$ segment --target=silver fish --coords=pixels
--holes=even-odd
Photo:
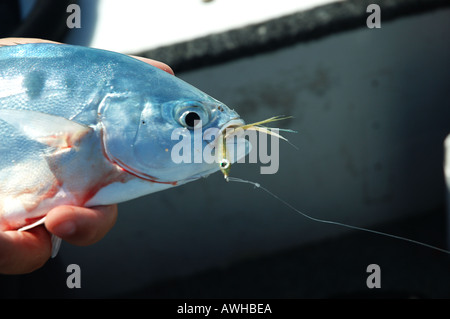
[[[243,126],[244,122],[235,111],[178,78],[139,60],[119,53],[84,47],[59,44],[39,43],[0,47],[0,231],[22,229],[42,223],[48,211],[59,205],[95,206],[118,203],[189,182],[220,170],[218,163],[192,160],[179,163],[172,159],[173,147],[184,138],[194,139],[195,130],[203,133],[214,128],[217,136],[222,136],[225,129]],[[200,145],[189,145],[189,151],[192,158],[214,144],[217,139],[201,139]],[[229,147],[244,141],[227,141]],[[178,132],[177,139],[173,134],[174,130]],[[201,120],[200,128],[195,125]]]

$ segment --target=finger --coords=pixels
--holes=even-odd
[[[71,206],[60,206],[53,209],[47,214],[45,225],[48,231],[55,235],[72,244],[77,245],[84,246],[92,244],[98,241],[105,236],[108,231],[114,226],[117,218],[117,205],[111,205],[107,206],[101,206],[90,208]]]
[[[147,63],[156,67],[170,74],[174,75],[174,71],[166,64],[162,62],[146,58],[137,56],[129,55],[132,57]]]
[[[44,227],[40,226],[29,230],[20,232],[18,231],[12,231],[0,232],[0,273],[7,274],[22,274],[31,272],[43,266],[50,257],[51,253],[51,239],[49,234]]]

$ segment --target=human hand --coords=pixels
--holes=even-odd
[[[118,210],[117,205],[110,205],[87,208],[72,206],[60,206],[53,209],[46,215],[45,225],[35,227],[25,231],[10,231],[0,232],[0,273],[7,274],[22,274],[31,272],[43,266],[50,257],[52,248],[51,243],[51,233],[72,244],[84,246],[92,244],[98,241],[106,235],[115,223]],[[5,38],[0,40],[0,46],[30,43],[57,43],[49,40],[22,38]],[[174,74],[171,68],[162,62],[140,57],[132,56],[135,58],[159,68],[173,75]]]
[[[45,225],[38,226],[25,231],[10,231],[0,232],[0,273],[7,274],[22,274],[31,272],[43,266],[50,257],[52,249],[51,238],[51,233],[72,244],[84,246],[92,244],[98,241],[105,236],[115,223],[117,216],[117,205],[108,205],[89,208],[72,206],[60,206],[53,209],[47,214],[46,218]]]

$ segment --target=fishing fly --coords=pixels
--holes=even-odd
[[[218,161],[220,170],[223,174],[225,179],[228,181],[229,173],[231,165],[230,157],[226,145],[226,141],[233,136],[238,134],[238,132],[249,131],[257,131],[265,134],[270,135],[283,140],[289,143],[296,149],[295,145],[291,144],[286,138],[282,136],[278,133],[274,131],[274,128],[263,126],[263,124],[284,120],[291,118],[291,116],[275,116],[265,120],[239,126],[235,126],[227,129],[224,133],[219,136],[218,141],[218,149],[220,150],[219,155],[220,157]],[[295,131],[288,129],[283,129],[277,128],[276,131],[283,131],[287,132],[296,133]]]
[[[304,217],[315,222],[334,225],[356,230],[370,233],[395,239],[404,241],[438,251],[450,255],[450,251],[445,249],[422,242],[408,238],[392,234],[366,228],[329,220],[316,218],[301,211],[277,195],[260,184],[252,181],[229,176],[231,168],[231,164],[225,142],[227,138],[228,138],[238,130],[253,130],[276,137],[285,141],[294,146],[287,139],[276,132],[270,127],[263,126],[263,124],[287,119],[291,116],[276,116],[265,120],[232,128],[228,133],[220,135],[219,142],[219,147],[222,151],[219,153],[221,157],[218,161],[220,169],[223,174],[226,181],[229,182],[233,182],[244,183],[252,185],[256,188],[260,189],[282,203],[289,208]],[[295,131],[287,129],[276,129],[283,131],[296,133]]]

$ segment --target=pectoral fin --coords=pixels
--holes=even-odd
[[[45,223],[45,219],[47,218],[44,217],[40,219],[34,223],[23,227],[17,230],[20,231],[25,231],[32,228],[36,227]]]
[[[60,148],[70,148],[74,146],[78,140],[90,131],[90,127],[80,124],[62,117],[35,111],[23,110],[0,109],[0,120],[4,121],[11,125],[23,134],[31,139],[50,146]]]
[[[52,244],[52,248],[51,257],[54,258],[56,257],[60,249],[62,240],[61,238],[53,234],[52,233],[51,240]]]

